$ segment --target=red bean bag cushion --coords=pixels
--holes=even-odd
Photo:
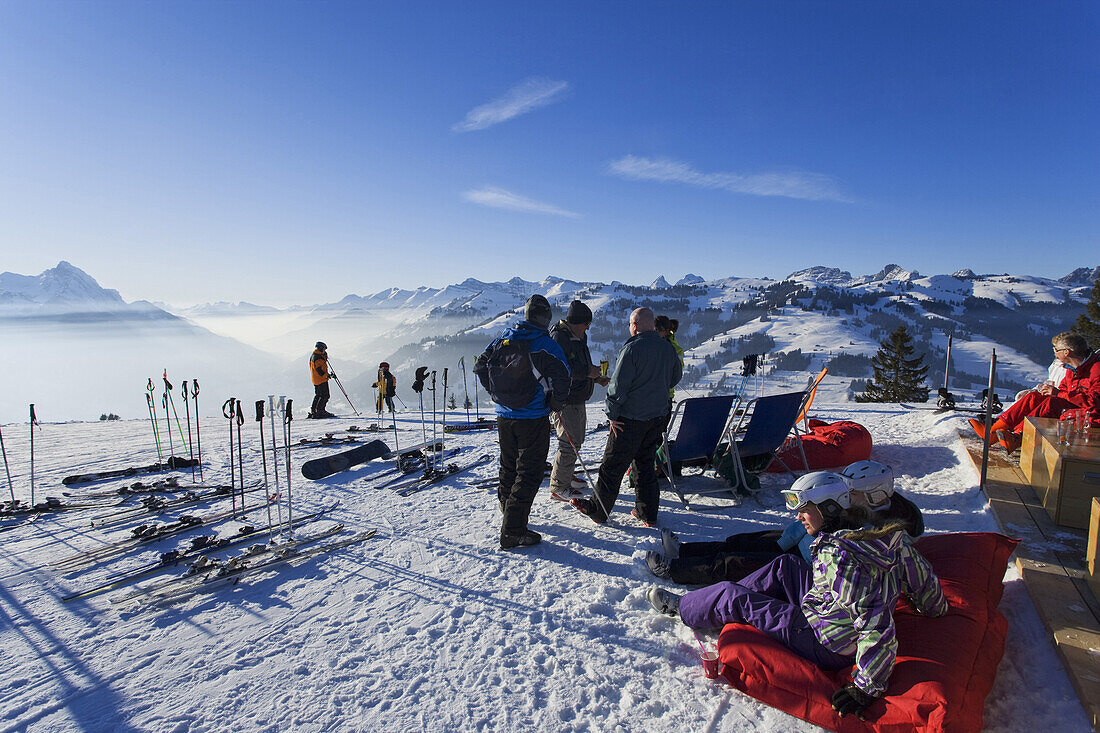
[[[718,642],[722,676],[734,687],[757,699],[804,720],[834,731],[875,731],[897,733],[916,731],[981,731],[984,701],[991,689],[999,662],[1003,655],[1007,623],[997,607],[1002,594],[1002,582],[1008,559],[1019,541],[994,533],[956,533],[923,537],[915,543],[935,569],[951,608],[945,616],[931,619],[918,614],[903,596],[894,612],[899,651],[886,696],[867,710],[867,723],[851,715],[841,718],[830,707],[831,693],[851,679],[851,669],[826,673],[749,625],[729,624],[723,629]]]
[[[856,461],[869,459],[872,448],[872,437],[865,427],[852,421],[839,421],[832,423],[811,419],[809,421],[810,433],[799,436],[809,465],[807,469],[816,470],[845,466]],[[793,470],[803,470],[802,458],[794,437],[788,439],[779,452],[778,457]],[[777,462],[773,462],[768,469],[769,472],[783,472],[783,467]]]

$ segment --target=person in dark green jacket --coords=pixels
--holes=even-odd
[[[607,392],[606,401],[610,432],[592,499],[573,499],[572,505],[597,523],[604,523],[618,495],[622,478],[630,465],[652,467],[670,409],[669,390],[678,383],[682,375],[680,362],[671,344],[656,333],[654,312],[644,307],[632,311],[629,323],[631,336],[620,350]],[[655,470],[638,471],[635,507],[632,514],[647,526],[656,526],[659,492]]]

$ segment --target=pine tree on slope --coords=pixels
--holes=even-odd
[[[923,357],[910,358],[914,351],[911,339],[904,326],[899,326],[890,336],[888,340],[881,342],[881,347],[872,360],[873,378],[868,384],[864,393],[855,397],[856,402],[927,402],[929,390],[925,385],[925,377],[928,370],[928,365],[922,365]]]
[[[1100,349],[1100,276],[1094,282],[1086,308],[1086,312],[1079,316],[1073,329],[1082,336],[1092,349]]]

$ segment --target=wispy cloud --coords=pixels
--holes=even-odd
[[[481,130],[561,100],[571,86],[565,81],[536,78],[528,78],[511,89],[499,98],[470,110],[463,121],[452,126],[453,130],[460,132]]]
[[[777,196],[810,200],[825,200],[850,203],[854,200],[843,193],[834,179],[822,174],[802,172],[769,172],[748,174],[732,172],[703,173],[686,163],[666,158],[651,159],[632,155],[628,155],[609,163],[608,170],[611,174],[631,180],[679,183],[703,188],[720,189],[736,193],[764,196]]]
[[[578,218],[578,214],[547,203],[539,202],[500,188],[488,186],[480,189],[464,192],[463,197],[466,201],[484,206],[516,211],[545,214],[573,218]]]

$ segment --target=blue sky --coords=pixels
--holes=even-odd
[[[868,274],[890,261],[931,274],[959,269],[1061,276],[1076,267],[1098,265],[1100,6],[1092,2],[871,2],[540,3],[0,2],[0,270],[34,274],[66,258],[127,298],[176,303],[246,300],[277,305],[334,301],[345,294],[481,279],[562,277],[639,283],[688,273],[779,277],[819,263]]]

